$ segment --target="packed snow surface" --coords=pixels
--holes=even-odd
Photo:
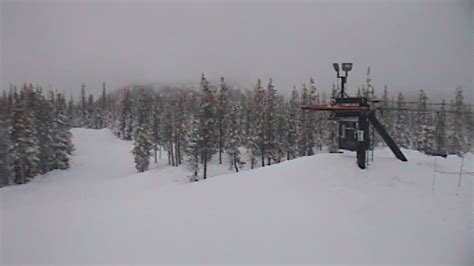
[[[138,175],[134,167],[130,142],[118,140],[107,130],[73,129],[73,139],[76,149],[70,170],[56,171],[37,178],[30,184],[0,188],[1,210],[1,261],[6,264],[15,263],[175,263],[264,263],[443,263],[473,265],[473,175],[463,175],[458,188],[458,175],[461,159],[454,156],[436,159],[435,185],[433,190],[434,158],[412,151],[404,151],[409,161],[401,162],[395,159],[388,149],[376,150],[374,162],[365,171],[356,167],[354,153],[334,154],[318,154],[259,169],[232,174],[226,166],[213,165],[209,171],[215,175],[207,180],[191,183],[186,181],[190,171],[183,167],[169,167],[165,156],[147,172]],[[468,155],[464,162],[465,171],[472,173],[474,167],[472,155]]]

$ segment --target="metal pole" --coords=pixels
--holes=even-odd
[[[339,97],[344,98],[344,93],[346,81],[347,76],[347,72],[345,77],[341,77],[341,96]]]

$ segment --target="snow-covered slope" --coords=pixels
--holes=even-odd
[[[76,152],[69,170],[52,172],[26,185],[0,188],[1,210],[1,256],[3,263],[148,263],[171,262],[206,263],[214,262],[325,263],[439,263],[473,264],[472,175],[463,176],[461,187],[457,186],[457,175],[438,172],[454,172],[459,170],[460,158],[437,159],[436,187],[433,193],[432,187],[434,159],[416,152],[405,151],[409,161],[405,163],[397,161],[388,150],[376,151],[374,163],[366,170],[359,170],[355,164],[354,154],[320,154],[250,171],[217,176],[197,183],[185,183],[188,171],[183,167],[178,168],[168,167],[164,161],[152,166],[151,170],[142,174],[135,174],[130,143],[118,140],[107,130],[73,129]],[[473,172],[473,160],[471,155],[464,163],[466,170]],[[213,167],[214,172],[227,172],[225,168]]]

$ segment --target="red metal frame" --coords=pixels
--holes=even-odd
[[[339,105],[341,104],[335,105],[326,104],[324,105],[303,105],[302,104],[301,109],[306,110],[329,111],[348,112],[358,112],[370,110],[367,106],[347,105]]]

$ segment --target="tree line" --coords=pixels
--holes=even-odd
[[[25,84],[20,90],[12,86],[8,91],[4,91],[0,99],[0,187],[11,184],[22,184],[26,183],[36,176],[43,174],[55,169],[69,169],[69,158],[73,151],[70,129],[70,118],[67,112],[67,104],[62,94],[51,92],[46,96],[41,88]]]
[[[265,83],[258,79],[253,89],[243,89],[230,87],[223,77],[217,82],[212,83],[202,74],[199,89],[172,87],[165,89],[154,89],[144,86],[133,86],[111,93],[106,93],[104,84],[102,96],[96,102],[90,97],[82,96],[80,102],[73,106],[73,121],[79,126],[94,128],[110,127],[118,138],[133,141],[134,146],[133,151],[136,168],[140,173],[147,170],[151,160],[157,161],[164,152],[170,166],[186,164],[192,172],[192,179],[207,178],[209,161],[214,160],[222,165],[226,155],[229,166],[237,172],[246,165],[250,168],[262,167],[303,156],[309,156],[325,147],[338,146],[338,132],[337,121],[331,118],[331,113],[301,110],[299,106],[309,104],[327,104],[339,97],[337,85],[333,85],[330,95],[317,88],[313,78],[299,88],[293,87],[290,97],[285,97],[276,90],[271,79]],[[469,105],[464,104],[462,87],[457,87],[453,100],[433,108],[429,104],[428,97],[424,91],[420,89],[418,100],[409,107],[401,92],[396,99],[391,98],[386,86],[381,96],[376,96],[371,82],[369,69],[367,76],[367,84],[358,90],[357,96],[364,96],[378,103],[380,120],[401,147],[416,150],[430,154],[437,153],[460,154],[470,151],[473,138],[473,116]],[[376,136],[373,146],[383,145],[381,138]]]
[[[142,172],[147,170],[152,160],[157,162],[163,155],[171,166],[187,165],[192,173],[191,180],[208,178],[208,163],[213,160],[220,164],[228,162],[230,168],[237,172],[245,166],[249,168],[262,167],[303,156],[312,155],[325,147],[336,147],[338,142],[338,122],[332,118],[330,113],[301,110],[299,106],[310,104],[328,104],[338,97],[338,87],[334,84],[329,95],[317,88],[315,80],[311,78],[299,88],[293,87],[290,97],[285,97],[277,91],[271,79],[266,82],[258,80],[252,89],[242,89],[229,86],[223,77],[217,82],[209,82],[203,73],[198,89],[175,87],[156,89],[145,86],[133,86],[109,93],[103,83],[102,94],[98,99],[86,94],[85,84],[81,85],[81,96],[77,103],[71,98],[66,105],[63,95],[50,96],[47,100],[41,93],[27,86],[21,91],[33,91],[64,118],[64,130],[71,126],[90,128],[109,128],[121,139],[133,141],[133,154],[137,171]],[[436,153],[463,154],[472,148],[474,120],[470,105],[464,103],[462,87],[458,87],[452,100],[432,108],[424,91],[420,89],[418,99],[414,104],[406,102],[403,94],[399,93],[396,99],[392,98],[385,87],[382,95],[375,95],[368,70],[367,84],[357,90],[357,96],[364,96],[378,103],[380,120],[401,147],[418,150],[430,154]],[[2,96],[2,114],[7,114],[9,125],[13,124],[12,102],[25,105],[27,100],[16,100],[13,92]],[[2,126],[5,139],[19,142],[8,126]],[[382,139],[376,136],[373,146],[383,145]],[[26,176],[46,172],[47,167],[40,171],[27,172]],[[22,150],[27,159],[27,150]],[[17,168],[14,177],[20,173]],[[72,149],[65,154],[69,155]]]

